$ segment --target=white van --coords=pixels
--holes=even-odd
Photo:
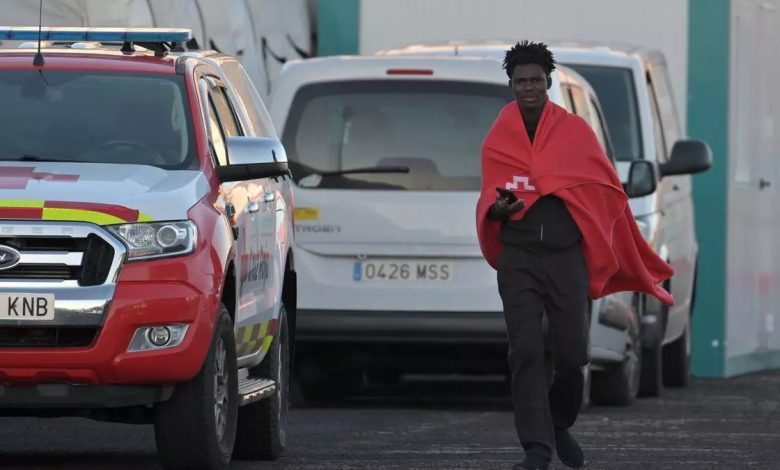
[[[271,98],[270,112],[285,145],[296,185],[296,268],[301,289],[298,301],[297,337],[300,381],[305,396],[315,393],[334,395],[350,391],[335,386],[359,386],[366,371],[370,379],[391,380],[401,371],[505,372],[506,330],[494,270],[484,261],[476,238],[474,210],[481,183],[480,147],[500,108],[513,99],[500,63],[494,59],[450,57],[329,57],[288,63]],[[595,367],[619,363],[603,386],[596,386],[594,399],[603,403],[629,403],[638,391],[638,320],[632,306],[632,293],[622,293],[594,302],[593,312],[607,311],[608,323],[595,314],[591,354]],[[552,77],[551,100],[587,118],[608,150],[609,142],[596,95],[583,78],[563,66]]]
[[[601,102],[614,149],[618,171],[625,184],[629,178],[629,167],[636,161],[650,162],[656,169],[658,180],[654,191],[643,197],[632,198],[630,204],[642,232],[656,252],[674,267],[675,275],[664,286],[675,296],[676,304],[669,309],[654,298],[643,295],[637,306],[641,316],[642,356],[641,392],[645,395],[659,396],[664,386],[685,386],[689,381],[691,354],[691,316],[695,299],[698,246],[695,230],[691,175],[709,169],[712,160],[709,148],[705,143],[684,138],[673,99],[666,62],[661,52],[633,47],[568,43],[551,46],[556,61],[577,71],[593,86]],[[455,55],[500,58],[512,44],[504,41],[479,44],[418,45],[379,53],[390,55]]]

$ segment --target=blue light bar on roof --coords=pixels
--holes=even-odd
[[[86,41],[109,42],[186,42],[192,38],[192,32],[188,29],[142,28],[97,28],[43,27],[40,36],[41,40],[56,41]],[[39,27],[0,27],[0,40],[12,40],[37,41],[39,37]]]

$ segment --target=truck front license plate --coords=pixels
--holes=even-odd
[[[11,320],[32,320],[43,321],[54,320],[55,312],[55,296],[52,294],[23,294],[0,294],[0,322]]]

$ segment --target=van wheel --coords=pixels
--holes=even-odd
[[[591,399],[590,400],[592,381],[592,374],[590,364],[583,367],[583,393],[580,411],[583,411],[589,406]]]
[[[278,323],[278,331],[263,362],[250,371],[250,375],[274,380],[277,385],[277,392],[272,396],[240,408],[238,416],[238,428],[234,458],[252,460],[276,460],[282,456],[286,447],[286,429],[288,417],[290,378],[290,338],[287,323],[286,311],[282,305]]]
[[[690,319],[689,322],[680,338],[663,348],[663,384],[670,387],[683,387],[687,386],[690,380],[691,345],[690,324]]]
[[[640,386],[640,395],[646,397],[660,397],[663,391],[663,365],[662,348],[660,344],[643,350],[643,359]]]
[[[643,325],[644,328],[648,328],[648,337],[642,352],[642,365],[639,395],[645,397],[660,397],[663,391],[663,370],[664,366],[663,355],[663,347],[662,343],[665,333],[668,314],[668,307],[660,307],[660,312],[659,317],[653,325]]]
[[[619,406],[626,406],[632,404],[638,395],[641,370],[641,350],[638,336],[632,334],[631,343],[627,347],[623,361],[619,364],[613,366],[604,371],[593,371],[591,378],[591,400],[596,405]]]
[[[221,305],[212,342],[201,370],[193,380],[177,387],[170,400],[156,404],[154,420],[156,442],[159,456],[165,468],[172,469],[226,469],[229,463],[235,440],[238,406],[236,349],[232,322],[225,306]]]

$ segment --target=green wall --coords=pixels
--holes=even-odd
[[[709,377],[723,376],[725,372],[726,304],[726,257],[728,165],[730,13],[731,0],[689,0],[688,99],[687,129],[690,137],[706,141],[713,151],[713,167],[707,172],[694,177],[694,199],[696,214],[696,225],[700,248],[698,274],[698,289],[693,320],[693,371],[696,376]]]
[[[347,54],[357,54],[359,50],[359,36],[360,0],[318,0],[317,5],[317,54],[321,56]]]

